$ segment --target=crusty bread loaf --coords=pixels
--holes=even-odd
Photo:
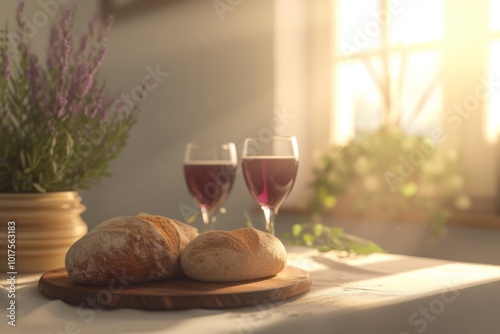
[[[121,279],[125,278],[128,283],[156,280],[178,276],[182,273],[180,263],[180,253],[188,243],[198,235],[197,229],[172,219],[160,216],[125,216],[110,219],[102,223],[72,245],[66,255],[65,263],[66,269],[70,277],[74,282],[82,284],[108,284],[112,278],[118,275]]]
[[[251,228],[243,228],[232,231],[210,231],[202,233],[188,244],[181,254],[181,263],[182,269],[187,276],[196,280],[211,282],[223,282],[256,279],[275,275],[283,269],[286,263],[286,251],[279,239],[267,233]]]

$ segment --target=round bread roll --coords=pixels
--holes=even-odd
[[[181,255],[181,264],[183,272],[191,279],[210,282],[223,282],[249,280],[267,277],[275,275],[283,269],[286,263],[286,251],[280,240],[272,235],[252,228],[243,228],[232,231],[209,231],[201,234],[187,245]]]
[[[160,216],[123,216],[109,219],[99,225],[72,245],[66,254],[65,263],[66,270],[71,279],[76,283],[97,285],[108,284],[113,277],[131,283],[163,279],[177,276],[182,273],[180,263],[180,253],[188,243],[198,235],[197,229],[172,219]]]

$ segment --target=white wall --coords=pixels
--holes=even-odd
[[[154,12],[117,22],[110,37],[110,50],[103,74],[110,79],[110,86],[126,91],[141,82],[148,66],[158,66],[171,74],[157,90],[151,92],[143,104],[143,111],[125,152],[113,166],[113,178],[106,180],[102,186],[84,194],[89,210],[85,218],[90,225],[116,215],[136,214],[141,211],[182,219],[179,204],[193,205],[184,183],[182,164],[185,144],[191,140],[233,141],[240,144],[246,136],[257,134],[260,128],[267,126],[272,116],[273,105],[272,68],[272,27],[273,7],[270,1],[264,0],[243,2],[231,12],[226,12],[223,22],[209,0],[172,1]],[[219,219],[221,226],[243,226],[244,218],[242,212],[252,205],[252,201],[239,174],[226,206],[228,213]]]

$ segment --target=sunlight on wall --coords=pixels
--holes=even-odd
[[[416,1],[406,0],[401,2],[399,8],[394,10],[395,13],[391,21],[392,28],[390,36],[391,43],[409,45],[437,40],[443,38],[444,28],[444,24],[443,20],[444,14],[444,1],[428,0],[422,0]],[[425,24],[422,23],[425,18]]]
[[[500,0],[491,0],[490,16],[491,28],[491,29],[495,31],[499,31],[500,29]]]
[[[307,10],[306,3],[302,0],[275,0],[274,43],[274,81],[275,115],[278,121],[273,123],[275,127],[273,131],[278,135],[293,135],[297,137],[301,159],[300,166],[294,188],[287,200],[281,208],[305,208],[308,202],[304,200],[304,194],[308,189],[309,181],[308,177],[310,169],[310,159],[306,157],[308,153],[308,118],[307,89],[308,72],[306,66],[308,60],[307,49],[307,22],[305,14]],[[277,116],[281,115],[287,115],[287,119],[283,121]]]
[[[487,129],[487,137],[490,142],[496,142],[498,137],[500,134],[500,93],[493,93],[489,102],[489,112],[486,119]],[[491,43],[490,60],[491,73],[490,84],[494,87],[495,82],[500,81],[500,39]],[[490,15],[490,26],[492,31],[496,33],[500,33],[500,0],[491,0]]]
[[[496,142],[497,138],[500,133],[500,92],[494,92],[491,96],[490,100],[489,111],[487,119],[487,134],[488,140],[492,143]],[[492,75],[490,79],[490,85],[498,90],[498,83],[500,79],[500,41],[496,41],[492,43],[491,50],[491,71]]]

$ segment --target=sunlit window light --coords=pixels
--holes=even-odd
[[[335,21],[337,23],[336,32],[337,46],[335,53],[343,55],[374,49],[380,47],[380,33],[381,29],[380,22],[380,0],[340,0],[333,6]]]
[[[491,0],[490,16],[491,28],[494,31],[500,31],[500,0]]]
[[[418,1],[408,0],[398,1],[399,6],[392,8],[393,15],[392,16],[390,37],[391,43],[396,44],[410,45],[420,43],[438,40],[442,38],[444,30],[443,11],[444,7],[443,0],[420,0]]]
[[[419,135],[426,135],[430,136],[434,130],[441,126],[441,114],[443,106],[442,87],[440,79],[441,65],[441,54],[437,51],[426,51],[422,52],[415,52],[410,54],[403,69],[399,66],[393,65],[393,77],[398,79],[403,72],[402,91],[398,92],[399,100],[393,103],[401,103],[395,107],[401,114],[401,118],[400,125],[406,132]],[[401,57],[395,57],[394,63],[401,63]],[[420,110],[416,110],[421,102],[423,103]]]
[[[332,119],[332,142],[342,144],[347,142],[358,133],[375,130],[382,124],[385,106],[381,90],[365,62],[358,57],[364,52],[381,50],[381,25],[385,25],[388,17],[390,23],[387,27],[390,36],[389,47],[396,45],[410,46],[416,44],[439,40],[443,38],[444,23],[443,0],[421,0],[417,2],[409,0],[400,1],[397,5],[388,0],[386,10],[381,10],[381,0],[339,0],[335,9],[336,25],[335,29],[336,43],[334,53],[338,55],[332,78],[334,83],[332,92],[334,112]],[[392,52],[390,58],[392,110],[400,114],[402,128],[411,133],[426,135],[439,127],[442,109],[442,93],[440,85],[436,85],[423,107],[418,117],[413,117],[417,105],[423,93],[436,78],[441,68],[441,56],[439,51],[408,51],[403,54],[400,50]],[[372,67],[379,77],[378,81],[383,78],[380,56],[372,56],[370,62]],[[350,59],[349,55],[359,53],[357,59]],[[421,24],[425,18],[425,25]]]
[[[336,111],[333,116],[332,124],[332,128],[330,141],[339,144],[346,144],[353,136],[355,131],[354,112],[353,114],[355,100],[356,86],[359,83],[367,81],[359,77],[359,70],[353,69],[354,65],[348,62],[338,66],[337,70],[333,69],[333,79],[335,83],[333,86],[334,106]]]
[[[487,134],[489,142],[495,142],[500,134],[500,92],[492,92],[489,105],[489,110],[486,121],[487,127]],[[491,82],[493,88],[494,86],[500,79],[500,41],[496,41],[491,43],[491,80],[496,82]]]

